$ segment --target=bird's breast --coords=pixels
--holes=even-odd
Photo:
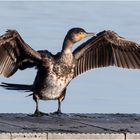
[[[47,99],[56,99],[60,97],[63,91],[67,86],[73,77],[74,73],[74,68],[73,66],[61,65],[57,64],[53,66],[51,70],[50,70],[48,74],[44,79],[44,85],[41,90],[41,93],[42,99],[46,100]]]

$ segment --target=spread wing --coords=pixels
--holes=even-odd
[[[8,77],[12,75],[19,69],[23,69],[34,66],[41,61],[41,57],[40,53],[34,50],[27,44],[26,44],[17,31],[13,30],[8,30],[4,35],[0,36],[0,75],[5,75],[3,76]]]
[[[74,50],[73,54],[77,62],[77,64],[75,68],[75,73],[74,77],[78,76],[78,75],[83,73],[87,71],[95,68],[111,66],[115,66],[124,68],[139,69],[140,69],[140,46],[136,43],[119,36],[118,34],[112,31],[104,31],[100,33],[97,36],[90,39],[78,47],[78,48]]]

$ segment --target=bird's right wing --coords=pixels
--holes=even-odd
[[[9,77],[15,73],[18,69],[23,69],[37,65],[37,63],[41,62],[41,54],[38,52],[34,50],[27,44],[24,41],[16,30],[8,30],[4,35],[0,36],[0,75],[4,75],[5,77]]]

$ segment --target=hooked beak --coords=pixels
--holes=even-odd
[[[96,36],[96,33],[87,33],[86,31],[87,37],[93,36]]]

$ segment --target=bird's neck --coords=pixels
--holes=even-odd
[[[62,50],[62,54],[65,54],[72,53],[72,49],[73,43],[72,41],[66,38],[65,38],[63,43]]]
[[[67,65],[71,65],[73,61],[72,49],[73,43],[73,42],[66,38],[65,38],[63,43],[62,52],[61,50],[62,54],[62,58],[63,62],[69,64]]]

